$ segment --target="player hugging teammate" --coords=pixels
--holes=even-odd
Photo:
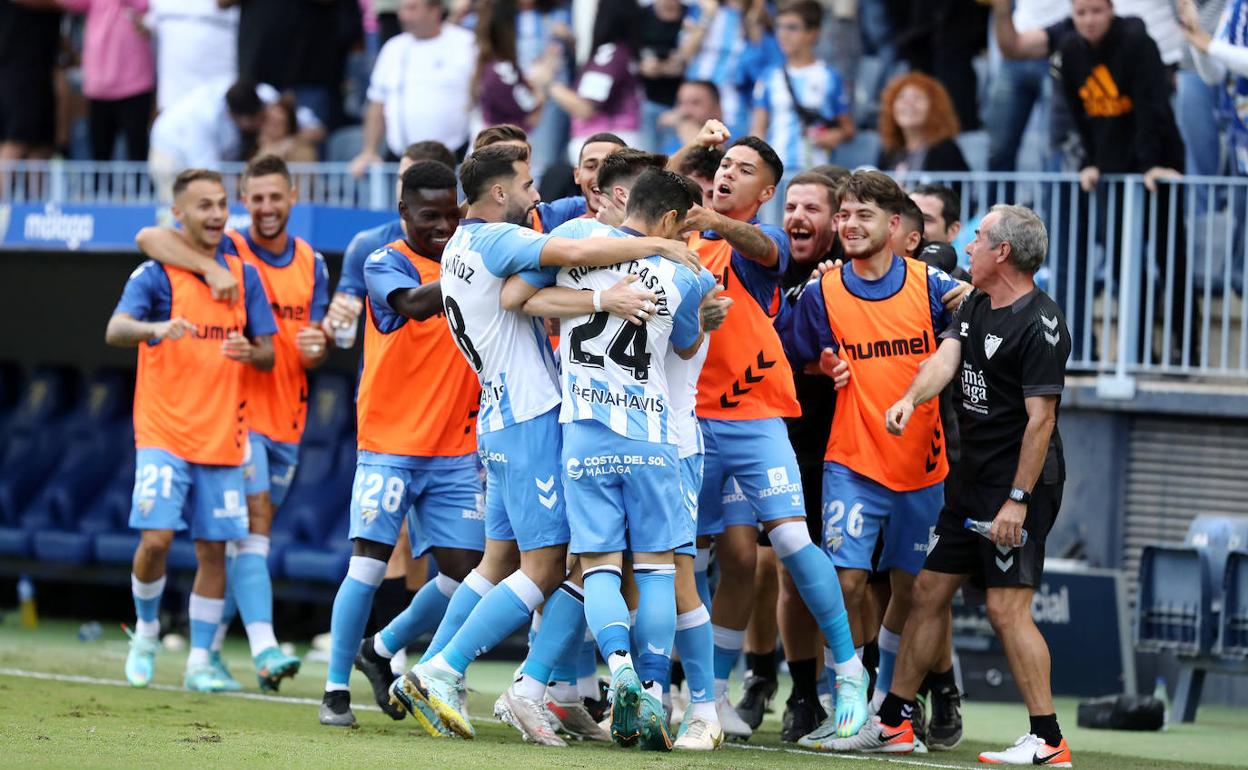
[[[367,676],[378,705],[394,720],[412,716],[429,735],[473,738],[464,679],[472,661],[530,622],[530,651],[493,713],[538,746],[565,746],[567,739],[610,741],[647,750],[715,750],[727,739],[748,740],[774,692],[774,631],[751,648],[754,673],[738,712],[726,694],[751,621],[757,570],[777,570],[781,606],[759,602],[762,613],[778,616],[795,688],[785,712],[784,739],[816,750],[900,753],[955,748],[962,736],[950,654],[950,604],[967,578],[981,587],[1031,716],[1030,732],[1008,750],[980,755],[984,763],[1070,765],[1048,687],[1048,652],[1028,613],[1065,479],[1057,418],[1070,343],[1062,314],[1032,280],[1048,248],[1043,223],[1028,209],[1000,205],[984,218],[970,247],[971,284],[896,251],[916,207],[893,180],[879,172],[809,171],[786,191],[786,230],[758,223],[757,211],[775,195],[785,168],[772,148],[754,136],[733,141],[715,119],[671,160],[595,136],[581,152],[600,161],[580,178],[586,197],[543,205],[530,173],[524,131],[491,129],[456,174],[440,161],[415,161],[402,171],[395,239],[363,260],[365,345],[358,408],[360,454],[350,513],[353,556],[333,606],[331,664],[319,718],[324,725],[353,725],[348,683],[352,665]],[[327,303],[320,257],[284,230],[295,194],[283,165],[254,162],[242,182],[254,226],[221,242],[227,208],[219,176],[185,172],[173,192],[183,234],[144,232],[139,241],[156,260],[136,270],[108,330],[110,344],[140,346],[135,419],[139,459],[131,524],[142,531],[132,579],[138,622],[125,671],[137,687],[152,679],[165,553],[186,512],[200,564],[191,600],[192,646],[185,683],[194,691],[236,688],[216,653],[228,594],[243,614],[262,686],[272,687],[299,667],[274,646],[267,573],[259,574],[272,515],[291,477],[306,393],[303,370],[321,362],[329,341],[319,325]],[[380,632],[364,639],[364,624],[405,519],[414,556],[431,552],[441,574]],[[789,430],[816,418],[823,462],[797,462]],[[427,630],[437,630],[419,662],[396,679],[389,660]],[[679,720],[670,700],[676,655],[689,697]],[[675,172],[695,156],[720,158],[697,182]],[[611,671],[606,711],[596,697],[596,653]],[[925,730],[919,693],[926,683],[933,693],[933,728]],[[437,382],[414,404],[403,388],[432,377]],[[961,435],[961,459],[950,471],[949,433]],[[956,376],[950,411],[933,401]],[[818,647],[824,646],[827,686],[819,686]],[[795,391],[794,375],[823,383]],[[878,646],[878,664],[863,657],[867,644]],[[546,331],[557,320],[557,356]],[[711,590],[712,543],[719,584]]]

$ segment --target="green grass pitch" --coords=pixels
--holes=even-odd
[[[76,640],[76,624],[52,621],[31,632],[6,624],[0,628],[0,750],[7,767],[309,767],[506,768],[516,770],[595,766],[617,768],[796,768],[872,766],[958,768],[975,767],[978,751],[1008,746],[1027,726],[1021,705],[965,703],[966,742],[956,751],[893,758],[825,755],[796,750],[778,743],[780,703],[753,739],[712,754],[675,753],[663,756],[604,745],[575,745],[565,751],[526,746],[512,729],[490,718],[493,700],[509,681],[513,665],[487,661],[476,664],[469,673],[470,705],[478,735],[474,741],[426,738],[410,719],[395,723],[376,710],[359,672],[353,677],[353,698],[360,727],[348,731],[318,725],[316,711],[325,674],[324,664],[306,663],[298,679],[285,683],[280,697],[261,696],[254,691],[237,696],[192,694],[179,690],[184,655],[165,652],[158,656],[156,687],[138,691],[124,685],[122,669],[127,644],[119,628],[106,629],[103,639],[85,643]],[[1083,730],[1074,726],[1075,701],[1063,698],[1057,707],[1079,768],[1193,768],[1245,765],[1248,737],[1243,716],[1230,709],[1203,708],[1195,725],[1180,725],[1160,733],[1119,733]],[[248,652],[241,640],[229,640],[226,661],[243,684],[252,685]]]

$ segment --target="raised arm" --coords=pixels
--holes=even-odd
[[[1017,30],[1013,22],[1012,13],[1012,0],[993,0],[993,29],[999,49],[1005,58],[1018,60],[1027,59],[1042,59],[1049,55],[1049,43],[1047,31],[1041,28]]]
[[[714,230],[728,242],[738,254],[751,261],[770,268],[778,264],[780,256],[779,246],[767,233],[753,224],[733,219],[701,206],[691,208],[686,218],[686,222],[689,227],[700,231]]]
[[[935,354],[923,363],[911,384],[901,399],[888,409],[885,416],[886,426],[890,433],[901,435],[916,407],[936,396],[946,387],[956,374],[961,361],[961,340],[949,338],[942,341]]]
[[[211,256],[203,254],[188,243],[180,231],[167,227],[150,226],[141,229],[136,235],[135,243],[143,254],[162,264],[187,270],[202,276],[210,287],[214,299],[232,304],[239,299],[239,284],[231,273]]]

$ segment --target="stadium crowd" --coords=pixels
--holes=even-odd
[[[413,718],[430,735],[472,738],[464,681],[472,661],[527,624],[530,652],[493,713],[540,746],[592,739],[652,750],[716,750],[725,739],[748,739],[778,691],[781,654],[791,680],[781,738],[815,750],[902,753],[956,748],[963,733],[949,622],[952,597],[967,582],[980,588],[1030,717],[1026,735],[981,762],[1071,766],[1049,687],[1050,656],[1029,611],[1066,478],[1057,418],[1072,341],[1062,310],[1034,281],[1049,249],[1044,222],[1024,206],[995,205],[975,227],[964,272],[950,243],[961,231],[959,189],[935,184],[905,189],[884,172],[831,166],[833,158],[894,172],[968,170],[960,132],[987,128],[990,167],[1012,169],[1034,105],[1048,101],[1050,160],[1077,169],[1086,192],[1110,174],[1143,173],[1148,190],[1190,170],[1224,171],[1210,131],[1225,139],[1230,173],[1245,173],[1245,3],[1076,0],[1054,13],[1052,3],[747,2],[602,0],[586,25],[556,2],[314,1],[0,0],[5,77],[3,158],[38,157],[71,143],[61,48],[60,10],[85,14],[81,71],[92,157],[146,159],[181,228],[146,227],[135,239],[148,260],[132,273],[105,334],[108,344],[138,349],[132,590],[137,618],[124,672],[136,688],[150,683],[160,645],[159,609],[173,532],[189,528],[197,553],[185,687],[198,693],[241,689],[218,655],[234,615],[242,617],[261,689],[276,690],[302,663],[278,647],[267,563],[270,529],[296,471],[307,406],[307,372],[364,333],[357,403],[358,458],[349,513],[352,556],[334,602],[322,725],[355,725],[348,680],[359,669],[389,718]],[[286,227],[298,198],[286,161],[348,159],[354,173],[397,159],[396,220],[356,235],[332,291],[322,255]],[[248,160],[238,191],[252,224],[228,230],[229,200],[216,164]],[[985,88],[972,62],[991,36],[1006,60]],[[847,150],[864,129],[878,134],[879,154],[863,160]],[[429,556],[438,574],[409,596],[403,572],[425,573]],[[727,684],[745,655],[744,697],[730,702]],[[781,200],[783,226],[759,223],[760,208]],[[403,656],[426,633],[433,636],[409,670]],[[365,38],[377,51],[370,70],[354,50]],[[366,635],[370,613],[384,602],[387,622]],[[612,674],[604,691],[595,675],[600,657]],[[1185,99],[1203,99],[1204,111],[1173,109]],[[864,46],[879,66],[858,71]]]

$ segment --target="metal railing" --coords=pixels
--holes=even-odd
[[[1134,393],[1134,375],[1183,376],[1248,381],[1248,296],[1244,289],[1248,178],[1190,177],[1160,185],[1156,194],[1145,189],[1141,176],[1106,176],[1091,194],[1080,191],[1076,174],[1044,173],[996,174],[972,173],[917,173],[899,180],[908,187],[921,183],[945,183],[961,193],[963,230],[973,231],[980,218],[996,203],[1016,203],[1035,209],[1048,226],[1051,244],[1040,282],[1063,308],[1074,341],[1070,370],[1100,374],[1103,394],[1126,397]],[[153,187],[146,164],[55,161],[0,164],[0,204],[42,202],[101,205],[162,203],[163,196]],[[377,165],[361,178],[352,177],[345,164],[291,164],[302,201],[321,205],[383,210],[393,206],[396,167]],[[764,221],[780,222],[783,209],[783,182],[774,202],[763,211]],[[242,164],[226,164],[222,169],[229,191],[235,195]]]

